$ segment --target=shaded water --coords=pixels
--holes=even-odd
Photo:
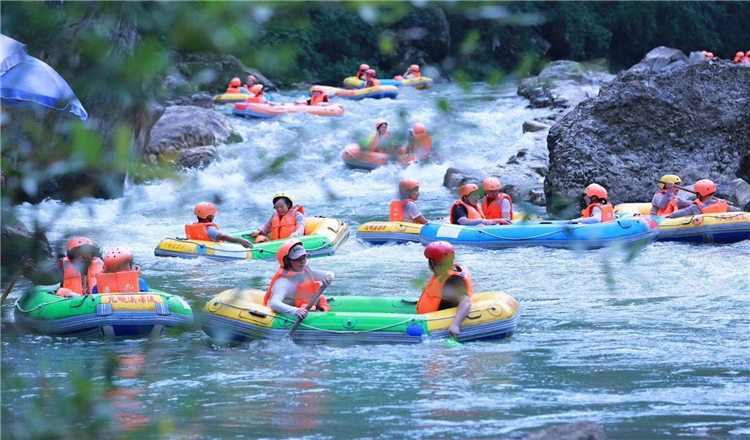
[[[2,362],[3,436],[39,438],[36,430],[78,433],[93,428],[97,435],[138,438],[273,438],[345,439],[430,438],[507,438],[566,422],[588,420],[602,424],[611,438],[655,439],[670,438],[750,439],[750,320],[747,299],[750,292],[750,241],[728,246],[700,246],[657,243],[632,253],[618,249],[578,252],[537,248],[494,251],[458,248],[457,260],[471,268],[476,291],[503,290],[520,302],[521,320],[517,334],[505,341],[470,343],[455,349],[442,344],[353,346],[300,346],[259,342],[231,347],[214,347],[200,328],[159,340],[106,341],[19,335],[11,331],[13,296],[3,308]],[[265,289],[276,268],[273,263],[258,261],[221,263],[211,261],[155,258],[152,251],[161,238],[182,235],[182,225],[193,220],[192,207],[201,200],[219,201],[218,223],[225,231],[263,224],[271,213],[271,198],[275,192],[289,192],[312,215],[336,216],[349,224],[353,234],[362,222],[385,218],[400,178],[417,178],[422,184],[420,204],[428,219],[445,215],[454,196],[440,184],[447,166],[490,170],[513,153],[524,120],[544,115],[544,110],[529,110],[511,83],[498,90],[478,84],[469,94],[454,86],[437,86],[429,91],[404,90],[397,101],[346,102],[346,116],[334,120],[295,115],[274,121],[237,121],[244,143],[221,147],[221,159],[202,171],[187,172],[181,182],[158,182],[135,186],[124,198],[111,201],[87,200],[67,206],[52,201],[19,209],[22,220],[39,219],[50,226],[49,238],[59,249],[71,234],[85,234],[107,249],[122,244],[132,249],[150,287],[183,295],[197,313],[214,294],[231,287]],[[335,257],[311,260],[311,266],[336,272],[329,294],[416,296],[429,275],[420,245],[369,247],[352,236]],[[345,169],[339,155],[345,145],[369,133],[378,118],[390,120],[392,133],[403,138],[413,122],[424,122],[449,162],[439,166],[380,169],[370,173]],[[97,410],[90,414],[76,413],[82,390],[92,388]],[[443,113],[436,102],[446,98],[454,111]],[[282,99],[302,98],[302,92],[284,93]],[[274,171],[268,167],[281,156],[285,162]]]

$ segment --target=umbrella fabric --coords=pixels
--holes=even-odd
[[[70,108],[70,112],[78,116],[83,120],[87,120],[87,113],[66,81],[53,69],[48,65],[40,60],[26,54],[24,45],[1,34],[2,40],[2,58],[0,76],[0,96],[3,105],[33,107],[33,103],[59,110]]]

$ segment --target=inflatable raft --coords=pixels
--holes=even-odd
[[[381,86],[410,87],[417,89],[424,89],[431,88],[433,84],[433,79],[426,77],[398,80],[392,79],[379,79]],[[344,84],[346,88],[353,89],[359,89],[364,88],[365,81],[361,80],[356,77],[349,77],[344,79]]]
[[[288,103],[275,105],[267,103],[252,103],[243,102],[235,104],[233,115],[238,116],[257,118],[270,118],[282,116],[289,113],[306,113],[321,116],[340,116],[344,114],[344,108],[339,104],[318,105],[312,106],[305,104]]]
[[[659,230],[658,241],[673,241],[697,243],[718,243],[725,244],[738,242],[750,238],[750,213],[744,212],[727,212],[729,213],[705,214],[671,219],[653,216],[659,224]],[[633,215],[646,215],[650,213],[652,204],[648,203],[628,203],[615,206],[615,213],[623,218]]]
[[[191,258],[206,257],[219,260],[265,259],[274,258],[279,247],[290,239],[271,241],[255,244],[249,250],[238,244],[185,239],[181,238],[166,238],[159,243],[154,252],[156,256]],[[294,238],[302,241],[308,253],[315,257],[332,255],[345,243],[349,236],[348,226],[339,220],[331,218],[317,217],[305,217],[305,236]],[[258,229],[251,229],[230,233],[228,235],[255,241],[250,235]]]
[[[147,335],[157,336],[171,328],[184,328],[193,323],[193,311],[185,300],[178,296],[158,291],[130,293],[97,294],[67,298],[57,297],[55,293],[60,285],[53,286],[37,286],[19,298],[15,305],[15,321],[22,330],[49,335],[78,335],[82,336],[103,335],[109,337]]]
[[[328,296],[331,312],[310,312],[293,337],[294,342],[330,343],[418,343],[431,338],[448,339],[448,329],[454,319],[457,309],[453,308],[422,315],[416,314],[417,298],[369,297],[360,296]],[[202,323],[204,331],[217,342],[226,343],[233,341],[264,340],[281,340],[287,333],[297,318],[275,312],[262,304],[265,292],[258,290],[233,290],[223,291],[206,304],[203,310]],[[516,330],[519,320],[518,303],[509,295],[497,292],[475,293],[471,311],[461,327],[461,333],[458,340],[462,342],[481,340],[503,339],[512,335]]]
[[[338,97],[353,100],[359,100],[368,98],[375,99],[396,99],[398,95],[398,88],[394,86],[380,86],[367,88],[363,88],[354,90],[337,88],[328,86],[320,86],[332,97]]]
[[[611,222],[592,224],[569,224],[565,221],[536,221],[519,223],[508,225],[478,226],[462,226],[440,221],[431,221],[420,230],[420,240],[424,245],[436,241],[446,241],[453,244],[491,248],[502,248],[536,246],[573,249],[594,249],[616,244],[626,245],[634,243],[648,243],[655,239],[659,232],[657,223],[649,217],[624,218]]]
[[[413,154],[389,154],[377,152],[362,151],[358,143],[352,143],[347,146],[342,154],[342,159],[346,166],[356,169],[374,170],[379,167],[393,164],[397,164],[403,166],[407,166],[418,160],[417,156]],[[428,157],[420,161],[426,163],[435,163],[440,164],[444,162],[445,158],[441,153],[433,151]]]
[[[248,92],[244,91],[244,88],[242,93],[226,93],[215,95],[213,98],[214,105],[232,104],[240,102],[244,102],[248,97],[253,96]]]

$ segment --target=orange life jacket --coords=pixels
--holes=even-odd
[[[382,151],[381,146],[380,148],[381,141],[385,141],[386,148],[390,149],[391,145],[390,144],[390,131],[386,131],[386,132],[383,136],[379,136],[379,134],[376,130],[376,132],[369,144],[369,151]]]
[[[312,298],[320,288],[320,283],[315,281],[311,270],[306,266],[302,272],[293,272],[280,267],[272,279],[264,298],[263,305],[268,306],[272,293],[272,289],[277,280],[284,277],[290,278],[299,284],[297,291],[294,298],[294,303],[295,307],[305,308]],[[326,299],[321,295],[316,305],[311,308],[311,310],[319,309],[326,312],[330,311],[330,307]]]
[[[512,200],[510,196],[504,193],[499,193],[498,197],[490,202],[489,203],[487,197],[484,198],[480,206],[482,211],[487,219],[499,219],[503,218],[502,205],[503,200],[507,199],[510,204],[509,219],[512,220],[514,216]]]
[[[432,145],[431,138],[430,134],[425,133],[413,135],[413,153],[419,158],[423,158],[427,156],[431,153]]]
[[[373,87],[380,86],[381,84],[381,82],[376,78],[370,78],[372,79],[368,79],[365,86],[369,88],[369,87]]]
[[[238,86],[238,87],[229,86],[227,89],[226,93],[229,94],[240,94],[241,92],[241,87]]]
[[[678,210],[679,199],[675,196],[669,203],[666,208],[658,210],[656,216],[662,217],[666,217]],[[663,190],[658,192],[654,195],[659,194],[666,194],[668,190]]]
[[[272,219],[271,240],[278,240],[287,238],[297,230],[297,223],[295,217],[295,213],[298,211],[304,215],[304,208],[301,206],[293,206],[284,216],[280,218],[278,212],[275,213],[273,219]]]
[[[453,213],[456,207],[460,205],[466,208],[468,217],[470,219],[484,219],[486,218],[482,210],[481,206],[474,207],[466,203],[461,200],[457,200],[451,207],[449,213],[449,220],[453,223]]]
[[[252,103],[264,103],[266,102],[264,97],[262,95],[260,96],[249,96],[246,100],[245,102]]]
[[[322,96],[316,98],[314,95],[311,97],[309,106],[310,105],[316,105],[319,103],[324,103],[329,101],[329,96],[326,92],[320,95]]]
[[[698,206],[702,213],[702,214],[715,213],[724,213],[728,212],[728,205],[726,201],[722,199],[714,198],[712,200],[716,203],[710,204],[705,204],[696,199],[693,203]]]
[[[471,275],[467,267],[455,264],[455,268],[439,276],[433,274],[424,289],[418,301],[416,310],[418,314],[425,314],[434,312],[439,310],[439,307],[443,298],[443,289],[446,283],[451,276],[457,276],[463,278],[466,284],[467,291],[469,298],[473,298],[473,289],[471,279]]]
[[[365,72],[365,70],[360,70],[357,75],[357,79],[362,80],[364,80]]]
[[[219,230],[219,228],[216,224],[212,223],[206,223],[196,222],[196,223],[185,225],[185,232],[188,239],[194,240],[211,241],[206,227],[212,226]]]
[[[108,293],[126,292],[129,293],[139,292],[139,275],[140,271],[136,268],[135,270],[112,273],[101,272],[97,277],[97,289],[99,294]]]
[[[250,93],[254,93],[249,89],[253,86],[247,86],[249,85],[245,84],[243,86],[246,91]],[[253,85],[255,85],[254,83]]]
[[[400,200],[392,201],[390,207],[389,217],[389,221],[404,221],[404,207],[407,202],[414,202],[414,199],[406,199],[404,200]]]
[[[593,203],[588,206],[587,208],[582,211],[582,217],[587,218],[591,218],[593,210],[596,207],[600,208],[602,212],[602,216],[601,223],[607,222],[614,221],[614,214],[613,205],[606,203],[607,204]]]
[[[63,267],[64,273],[64,279],[62,285],[63,288],[68,289],[76,293],[83,295],[84,293],[83,278],[80,272],[70,260],[68,257],[63,257],[59,263]],[[89,266],[87,273],[87,283],[86,290],[89,295],[92,291],[93,287],[97,285],[97,276],[104,271],[104,265],[102,260],[98,257],[94,257]]]

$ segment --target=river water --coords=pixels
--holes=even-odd
[[[247,438],[356,439],[511,438],[562,423],[588,420],[601,424],[612,439],[700,438],[750,439],[750,240],[725,247],[659,243],[637,250],[610,249],[581,252],[535,248],[491,251],[457,248],[457,261],[471,268],[476,291],[502,290],[518,299],[522,317],[517,333],[506,341],[469,343],[453,349],[437,342],[420,345],[304,346],[258,342],[230,347],[215,347],[199,328],[159,340],[133,339],[113,342],[16,334],[13,329],[12,304],[28,285],[19,285],[3,308],[2,359],[2,438]],[[365,221],[385,219],[399,179],[416,178],[423,184],[419,203],[427,218],[443,217],[454,197],[441,183],[447,166],[488,172],[515,152],[523,121],[546,114],[546,110],[530,110],[511,83],[495,89],[479,83],[470,90],[443,84],[428,91],[402,90],[398,100],[345,102],[346,116],[332,119],[293,115],[274,121],[234,121],[245,142],[220,147],[221,159],[202,170],[183,173],[179,179],[131,186],[120,200],[89,199],[67,205],[52,201],[18,207],[19,218],[28,223],[38,220],[49,228],[50,242],[61,251],[70,235],[86,235],[105,248],[130,247],[150,287],[182,295],[198,313],[213,295],[232,287],[265,289],[277,267],[270,261],[225,262],[156,258],[152,251],[161,238],[183,235],[183,224],[193,221],[192,208],[198,201],[213,200],[220,208],[216,221],[225,231],[261,225],[270,216],[273,193],[288,192],[312,215],[335,216],[349,224],[353,235],[336,256],[312,260],[311,267],[335,271],[336,279],[328,295],[416,296],[430,275],[419,244],[371,247],[354,239],[356,228]],[[370,133],[377,119],[388,119],[393,136],[404,138],[413,122],[425,122],[437,148],[449,159],[444,165],[391,167],[369,172],[346,170],[339,155],[346,144]],[[302,99],[302,92],[285,92],[279,100]]]

